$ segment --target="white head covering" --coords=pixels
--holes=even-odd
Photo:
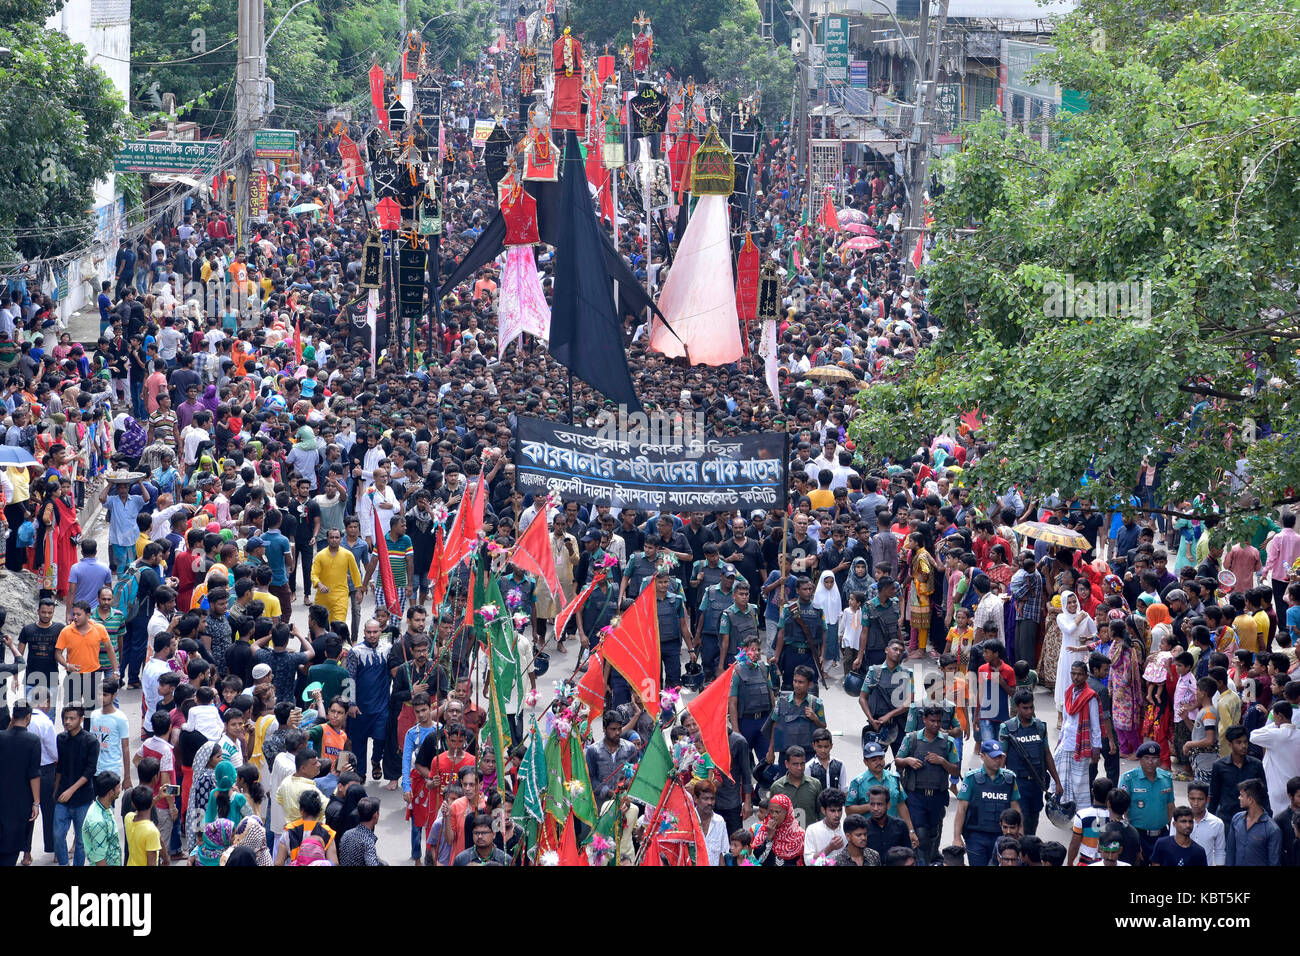
[[[1067,591],[1062,596],[1062,611],[1057,614],[1057,622],[1064,643],[1077,643],[1078,639],[1084,637],[1091,623],[1095,629],[1095,623],[1092,617],[1084,611],[1077,595],[1072,591]],[[1069,610],[1072,601],[1075,610]]]
[[[830,571],[824,571],[821,576],[815,589],[812,601],[812,606],[822,608],[825,619],[828,624],[837,624],[842,610],[841,596],[838,588],[834,582],[834,573]],[[828,588],[825,585],[828,578],[832,581],[832,586]]]

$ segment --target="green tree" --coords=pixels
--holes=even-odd
[[[0,47],[9,47],[9,56],[0,61],[0,141],[3,145],[4,188],[0,190],[0,263],[22,258],[50,257],[78,248],[91,238],[95,220],[86,213],[94,206],[94,184],[106,176],[122,140],[127,119],[124,104],[101,69],[85,64],[86,50],[59,32],[47,30],[38,22],[9,20],[0,30]],[[35,12],[42,18],[50,11],[40,4],[10,4],[11,12]]]
[[[853,434],[871,456],[913,454],[918,437],[953,428],[960,414],[977,408],[987,421],[982,438],[996,445],[966,477],[977,497],[1018,483],[1042,493],[1074,494],[1089,474],[1088,497],[1107,503],[1128,497],[1144,459],[1163,462],[1166,508],[1206,495],[1223,511],[1240,513],[1296,499],[1300,470],[1294,437],[1300,426],[1292,392],[1300,376],[1297,365],[1300,222],[1294,214],[1300,171],[1300,0],[1282,0],[1265,13],[1247,0],[1198,0],[1155,6],[1135,0],[1085,0],[1059,30],[1045,71],[1063,88],[1085,92],[1090,108],[1056,123],[1057,148],[1043,149],[992,114],[966,130],[954,182],[934,208],[940,242],[926,271],[931,311],[943,322],[943,333],[898,379],[864,390]],[[1124,315],[1115,292],[1138,282],[1137,308]]]
[[[729,86],[728,99],[733,103],[741,95],[748,95],[756,90],[762,93],[761,115],[769,125],[788,112],[788,97],[796,78],[796,65],[788,47],[778,47],[760,35],[761,16],[752,4],[738,4],[734,16],[725,20],[701,41],[700,48],[703,63],[710,77]]]

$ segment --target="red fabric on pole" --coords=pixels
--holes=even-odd
[[[563,634],[572,615],[580,611],[587,599],[600,582],[606,578],[605,573],[599,573],[591,581],[575,599],[564,606],[557,615],[555,622],[555,633]]]
[[[303,348],[300,324],[300,313],[295,312],[294,321],[294,325],[293,344],[295,352],[295,365],[301,365],[303,360]],[[332,212],[332,204],[330,208]]]
[[[558,577],[549,538],[547,517],[550,507],[548,502],[545,507],[536,515],[526,531],[520,536],[510,559],[515,565],[542,578],[550,589],[556,607],[564,607],[567,601]]]
[[[584,866],[589,865],[585,853],[580,852],[577,846],[575,820],[571,810],[564,826],[564,831],[560,841],[558,866]]]
[[[732,679],[736,665],[732,663],[728,669],[699,694],[686,708],[698,724],[700,731],[700,744],[718,769],[730,778],[730,752],[728,722],[728,700]]]
[[[737,259],[737,276],[736,295],[738,318],[746,323],[757,319],[758,288],[760,275],[760,252],[748,232]],[[747,333],[742,336],[745,353],[749,354],[749,337]]]
[[[392,610],[398,607],[398,596],[385,537],[378,515],[377,510],[373,508],[374,502],[374,495],[372,490],[370,494],[374,523],[374,531],[379,569],[386,606]]]
[[[837,212],[833,204],[832,190],[829,186],[824,189],[822,210],[820,217],[820,223],[823,229],[837,232],[840,228]]]
[[[693,801],[679,782],[670,778],[655,810],[651,815],[649,825],[652,829],[649,846],[642,860],[641,866],[709,866],[707,845]],[[691,858],[689,850],[693,843],[696,857]],[[666,819],[669,826],[663,827]]]
[[[443,565],[444,573],[450,573],[467,555],[471,554],[476,544],[479,531],[482,527],[484,510],[483,489],[484,483],[481,479],[476,485],[474,494],[467,505],[463,498],[446,538]]]
[[[919,269],[923,260],[923,236],[919,236],[912,257],[912,261],[914,268]]]
[[[597,60],[598,80],[602,84],[614,74],[616,66],[616,58],[612,55],[600,55]]]
[[[575,694],[578,699],[587,704],[590,712],[590,720],[594,721],[603,713],[607,688],[603,670],[604,661],[598,650],[592,650],[586,671],[576,686]],[[563,632],[557,629],[557,634]]]
[[[655,587],[646,587],[630,608],[621,615],[612,632],[601,641],[602,654],[612,667],[619,671],[641,698],[650,714],[657,713],[659,709],[661,663]]]
[[[444,568],[444,557],[443,553],[445,543],[443,527],[439,526],[436,533],[435,547],[430,567],[427,574],[428,580],[432,583],[434,608],[440,606],[444,600],[448,585],[447,572]]]
[[[384,72],[381,66],[376,64],[371,67],[369,74],[371,101],[376,114],[376,119],[385,132],[390,132],[389,118],[384,99]]]

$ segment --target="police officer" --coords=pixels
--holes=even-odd
[[[717,582],[704,588],[701,593],[698,622],[704,679],[709,682],[717,675],[721,651],[720,624],[722,615],[732,603],[732,593],[736,577],[736,570],[729,564],[719,566],[720,577]]]
[[[654,578],[657,569],[658,557],[658,546],[653,539],[646,539],[642,552],[630,556],[620,587],[620,606],[626,608],[629,602],[639,596],[646,583]]]
[[[863,729],[864,744],[870,738],[893,749],[896,757],[903,727],[913,699],[912,672],[902,663],[907,648],[900,638],[894,638],[886,647],[884,661],[869,668],[858,699],[860,707],[867,718],[868,723]]]
[[[795,667],[808,666],[817,675],[817,665],[825,638],[825,621],[822,609],[812,604],[814,585],[809,577],[800,575],[797,579],[797,599],[783,607],[778,624],[774,653],[768,663],[777,663],[781,673],[783,691],[792,688]],[[814,678],[812,693],[817,694],[818,686]]]
[[[922,709],[923,729],[907,733],[898,749],[896,762],[901,768],[902,782],[906,795],[906,802],[918,840],[919,864],[928,866],[938,858],[944,818],[949,801],[949,776],[960,772],[959,758],[954,740],[940,729],[944,716],[944,708],[937,704],[927,704]]]
[[[1014,773],[1005,769],[1005,753],[996,739],[982,742],[980,751],[983,767],[969,772],[963,777],[958,794],[958,805],[954,825],[954,845],[966,847],[968,864],[972,866],[986,866],[991,864],[997,839],[1001,834],[1000,813],[1009,808],[1020,809],[1017,779]]]
[[[1159,766],[1160,748],[1155,741],[1144,741],[1136,750],[1139,766],[1129,770],[1120,778],[1119,786],[1129,792],[1131,799],[1128,817],[1131,824],[1137,831],[1141,847],[1143,864],[1149,864],[1157,841],[1169,833],[1169,825],[1174,816],[1175,802],[1172,774]],[[1233,727],[1228,732],[1238,731],[1237,738],[1245,734],[1241,727]]]
[[[896,591],[896,583],[892,578],[882,577],[877,585],[877,596],[868,601],[866,608],[866,624],[860,649],[853,667],[854,671],[861,673],[865,668],[882,663],[885,658],[885,650],[890,642],[900,638],[899,623],[901,613]]]
[[[681,686],[681,647],[684,639],[692,661],[696,661],[697,653],[691,633],[684,596],[671,588],[671,574],[664,568],[655,573],[653,580],[656,593],[656,613],[659,626],[660,648],[663,683],[664,688]]]
[[[746,646],[750,637],[759,634],[758,607],[749,603],[750,584],[744,577],[737,574],[732,591],[733,603],[722,613],[719,623],[719,637],[721,648],[721,665],[724,669],[735,656],[738,651]]]
[[[778,777],[785,772],[785,751],[792,746],[800,746],[806,754],[813,752],[813,731],[826,726],[824,703],[811,690],[816,674],[808,665],[799,665],[793,676],[793,690],[779,695],[767,723],[771,735],[766,756],[769,764],[776,764]]]
[[[1062,793],[1063,789],[1050,747],[1045,723],[1035,716],[1033,693],[1023,687],[1012,697],[1016,715],[999,725],[998,740],[1007,755],[1006,766],[1016,777],[1021,795],[1021,810],[1025,835],[1035,835],[1044,802],[1044,786],[1048,777],[1055,783],[1055,793]]]
[[[755,622],[755,630],[740,642],[745,654],[738,662],[732,677],[729,691],[728,708],[732,725],[747,741],[752,751],[751,757],[764,756],[768,750],[764,726],[774,706],[775,696],[771,680],[771,670],[762,656],[762,638],[758,635]],[[735,590],[747,585],[742,581]]]

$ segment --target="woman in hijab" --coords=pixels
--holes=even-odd
[[[841,597],[833,572],[828,570],[822,573],[812,599],[812,606],[822,608],[826,629],[823,652],[823,660],[827,666],[837,663],[839,656],[838,625],[842,610]]]
[[[796,820],[792,802],[788,796],[780,793],[769,800],[769,816],[759,826],[755,832],[751,844],[756,857],[761,858],[761,866],[803,866],[805,832]]]
[[[210,797],[216,786],[215,769],[222,756],[216,741],[211,740],[197,751],[193,764],[193,777],[187,811],[185,832],[186,838],[185,851],[190,852],[198,842],[204,825],[207,807]]]
[[[215,384],[208,384],[200,401],[202,406],[215,414],[220,406],[220,403],[217,392],[217,388]]]
[[[256,816],[246,816],[234,827],[234,847],[246,849],[254,855],[254,865],[261,866],[272,866],[273,859],[269,851],[265,826],[260,818]]]
[[[852,562],[850,572],[843,586],[843,597],[846,603],[851,593],[859,593],[863,594],[862,603],[865,606],[875,588],[875,583],[869,572],[866,559],[862,557],[857,557]]]
[[[1112,622],[1111,629],[1113,637],[1110,654],[1111,663],[1108,686],[1112,699],[1112,716],[1122,759],[1136,759],[1134,755],[1141,738],[1144,707],[1142,672],[1145,661],[1147,642],[1145,619],[1137,614],[1130,614],[1122,621]]]
[[[202,828],[202,838],[190,853],[194,866],[218,866],[226,850],[232,845],[234,834],[234,824],[223,818],[207,824]]]
[[[1065,694],[1071,684],[1071,667],[1077,661],[1086,662],[1089,652],[1089,644],[1096,638],[1097,630],[1095,621],[1082,607],[1076,593],[1068,592],[1063,596],[1061,612],[1056,616],[1055,624],[1059,634],[1054,692],[1059,724],[1065,701]]]

